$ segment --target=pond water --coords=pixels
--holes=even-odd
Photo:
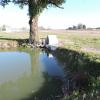
[[[71,100],[76,99],[78,100],[100,100],[100,63],[98,62],[92,61],[87,57],[74,51],[63,50],[59,50],[55,52],[49,53],[46,51],[39,49],[27,49],[19,48],[16,50],[10,50],[0,51],[0,100],[66,100],[71,97]],[[85,95],[85,99],[84,99],[84,95]]]
[[[28,50],[22,49],[24,50],[10,51],[0,52],[0,100],[38,100],[38,99],[35,98],[43,94],[43,91],[48,91],[48,88],[50,91],[45,95],[49,95],[53,93],[54,93],[57,88],[55,90],[54,88],[57,87],[57,86],[54,86],[58,84],[59,87],[59,85],[58,82],[53,80],[52,83],[50,83],[53,78],[55,78],[60,79],[64,77],[64,73],[62,69],[60,64],[58,62],[56,58],[51,54],[49,54],[45,52],[38,49],[32,50]],[[53,92],[51,91],[53,87],[53,89],[54,89]],[[39,99],[39,100],[43,100],[41,99],[43,98]],[[53,83],[54,81],[54,84]],[[48,84],[49,83],[51,84]]]

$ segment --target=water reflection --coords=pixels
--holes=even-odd
[[[3,82],[14,81],[24,74],[31,74],[31,68],[30,55],[27,53],[23,52],[19,53],[21,52],[0,52],[0,84],[5,83]]]
[[[64,78],[62,77],[64,77],[64,73],[59,63],[58,63],[56,58],[50,53],[43,52],[40,54],[40,58],[41,68],[42,72],[46,73],[51,76],[56,76]]]
[[[38,49],[31,50],[27,49],[21,49],[17,51],[5,52],[0,52],[0,100],[34,100],[37,98],[39,99],[37,100],[41,100],[41,96],[43,99],[43,100],[47,100],[47,98],[55,98],[58,94],[62,95],[61,92],[62,81],[59,79],[64,76],[63,71],[60,67],[59,63],[53,55],[44,52],[40,52],[42,51]],[[56,78],[57,77],[59,78]]]
[[[77,52],[64,49],[59,49],[55,52],[50,53],[36,49],[33,50],[29,49],[18,49],[20,50],[4,52],[0,52],[0,100],[75,100],[73,99],[80,100],[99,100],[100,98],[99,93],[100,95],[100,63],[92,61],[87,57],[82,54],[77,53]],[[66,78],[62,82],[62,77],[63,79]],[[65,71],[66,75],[66,77],[64,74]],[[62,68],[63,65],[63,70]],[[64,72],[63,71],[64,68]]]
[[[36,92],[42,85],[44,81],[44,79],[42,73],[39,69],[39,64],[35,62],[38,61],[39,55],[39,51],[35,50],[31,52],[32,51],[26,51],[28,50],[24,51],[22,49],[21,53],[20,51],[14,52],[0,52],[0,100],[21,100],[22,98],[26,98],[30,95],[29,94]],[[34,61],[34,64],[33,63]]]

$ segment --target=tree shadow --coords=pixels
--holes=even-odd
[[[26,98],[22,98],[21,100],[59,100],[63,97],[63,93],[61,87],[63,85],[62,81],[58,78],[50,76],[46,73],[43,73],[44,79],[45,77],[45,82],[44,82],[42,87],[36,92],[31,94]]]
[[[53,53],[60,62],[65,65],[64,68],[66,72],[66,68],[70,68],[68,69],[72,72],[86,72],[90,74],[91,75],[96,77],[100,75],[100,62],[95,61],[98,59],[100,60],[100,56],[94,56],[94,57],[90,55],[80,52],[80,53],[76,51],[72,50],[70,50],[62,48],[58,48],[57,50],[53,52]]]
[[[66,75],[65,77],[67,81],[67,85],[65,91],[64,90],[65,94],[66,97],[66,94],[68,98],[68,96],[68,95],[72,97],[69,97],[70,98],[73,100],[74,97],[78,98],[78,100],[84,99],[82,98],[84,97],[85,99],[86,100],[99,100],[100,98],[100,94],[99,96],[100,90],[100,62],[97,60],[100,60],[100,56],[97,55],[93,56],[86,53],[78,52],[73,50],[69,50],[64,48],[58,48],[57,50],[52,53],[56,56],[56,57],[58,61],[62,63],[64,71],[65,71],[65,75]],[[85,98],[83,95],[86,94]]]

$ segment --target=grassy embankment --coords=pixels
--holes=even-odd
[[[100,32],[96,31],[64,31],[60,30],[62,31],[52,31],[50,32],[46,31],[48,32],[43,32],[40,34],[40,38],[44,38],[49,34],[53,34],[57,35],[58,38],[60,42],[59,45],[60,43],[60,47],[67,49],[72,50],[79,52],[83,52],[91,55],[100,55],[100,34],[99,34]]]
[[[60,44],[62,47],[71,49],[76,50],[80,50],[89,52],[93,52],[100,53],[100,34],[95,34],[95,30],[94,32],[88,31],[43,31],[41,32],[40,30],[39,34],[39,38],[44,38],[49,34],[53,34],[57,35],[58,38],[60,42]],[[28,39],[29,35],[28,33],[8,33],[0,32],[0,41],[9,40],[21,40],[21,39],[23,40]]]
[[[60,43],[62,47],[70,49],[83,51],[92,52],[100,53],[100,34],[95,34],[95,32],[87,31],[61,31],[63,32],[59,31],[55,32],[57,31],[52,31],[50,32],[43,32],[40,34],[40,38],[41,36],[42,38],[45,37],[49,34],[53,34],[57,35],[57,36],[59,39]]]
[[[0,32],[0,48],[3,49],[11,48],[23,45],[24,45],[25,47],[26,43],[28,43],[28,39],[29,35],[28,33],[20,33],[22,32],[12,33]]]
[[[88,53],[94,55],[92,54],[96,54],[100,55],[100,34],[99,34],[100,32],[98,31],[74,31],[58,30],[60,31],[56,30],[57,31],[53,30],[55,31],[48,30],[50,31],[39,31],[39,38],[44,38],[49,34],[53,34],[57,35],[58,38],[60,42],[59,41],[60,47],[72,50],[76,50],[75,51]],[[27,40],[29,36],[29,34],[27,33],[6,33],[2,32],[1,34],[0,32],[0,42],[4,41],[8,41],[8,40],[12,41],[16,41],[20,44],[24,42],[27,42]]]

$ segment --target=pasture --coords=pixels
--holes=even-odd
[[[79,31],[75,30],[77,31],[62,30],[55,30],[57,31],[53,30],[52,31],[48,30],[50,31],[45,31],[39,32],[39,36],[40,38],[44,38],[49,34],[56,34],[59,40],[59,42],[60,46],[65,48],[79,51],[86,52],[100,53],[100,31],[88,31],[90,30],[86,31]]]
[[[93,53],[100,53],[100,31],[98,30],[91,30],[93,31],[89,30],[39,30],[39,39],[44,38],[46,38],[46,36],[52,34],[53,36],[53,34],[57,35],[57,36],[59,40],[59,46],[65,48],[78,51]],[[12,33],[0,32],[0,41],[14,40],[18,41],[16,40],[22,40],[20,39],[24,40],[29,38],[29,33],[25,32],[27,33],[21,32],[17,32],[13,33],[15,32]]]

